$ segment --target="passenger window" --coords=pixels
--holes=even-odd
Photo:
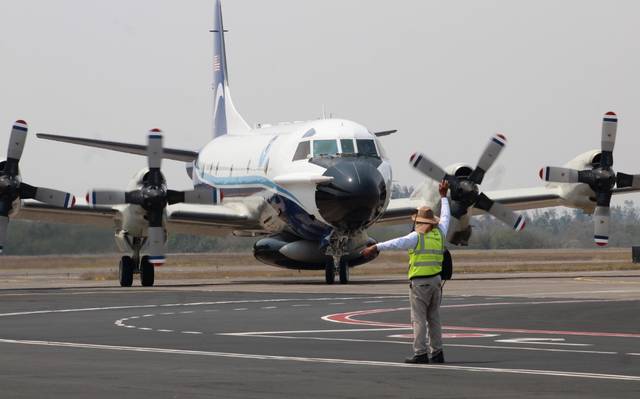
[[[344,154],[351,154],[355,153],[354,144],[353,140],[351,139],[342,139],[341,141],[340,139],[341,149],[342,147],[341,152]]]
[[[359,154],[371,156],[378,156],[375,145],[374,140],[362,139],[356,140],[356,141],[358,152]]]
[[[326,155],[333,155],[337,154],[338,150],[337,145],[337,140],[315,140],[313,143],[313,156]]]
[[[300,142],[297,148],[292,161],[303,160],[307,159],[310,154],[310,142],[308,141],[302,141],[304,142]]]

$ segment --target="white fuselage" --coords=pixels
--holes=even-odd
[[[368,154],[380,161],[376,168],[382,176],[387,188],[391,186],[392,173],[391,167],[379,142],[364,126],[337,118],[259,127],[243,134],[229,134],[216,137],[201,150],[195,163],[193,177],[194,185],[206,184],[222,190],[225,200],[235,202],[258,196],[262,198],[279,213],[306,213],[317,228],[306,231],[305,226],[291,226],[291,224],[304,224],[304,219],[298,219],[298,223],[291,222],[293,215],[280,215],[292,231],[308,239],[320,239],[334,228],[323,216],[316,203],[316,180],[326,172],[327,168],[309,160],[323,158],[338,159],[343,156],[359,157]],[[385,209],[390,199],[390,190],[387,191],[384,205]]]

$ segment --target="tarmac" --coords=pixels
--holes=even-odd
[[[640,273],[632,272],[554,274],[466,275],[446,283],[442,310],[446,364],[409,365],[402,362],[412,352],[407,282],[400,278],[354,278],[353,284],[326,286],[319,279],[245,279],[217,281],[159,282],[156,287],[113,288],[114,282],[63,282],[21,284],[19,289],[7,281],[0,283],[0,376],[1,398],[40,397],[144,398],[274,398],[291,397],[322,398],[398,397],[479,398],[565,398],[640,397]]]

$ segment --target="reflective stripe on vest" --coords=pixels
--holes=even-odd
[[[444,238],[441,232],[438,228],[434,228],[428,234],[418,233],[418,242],[415,249],[409,250],[409,268],[408,275],[409,279],[425,276],[432,276],[441,273],[442,269],[442,263],[444,259]]]

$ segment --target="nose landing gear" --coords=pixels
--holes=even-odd
[[[130,287],[133,283],[134,274],[140,274],[141,286],[154,286],[154,265],[149,262],[149,256],[139,256],[142,248],[146,242],[146,238],[135,237],[131,238],[127,235],[124,237],[127,245],[133,252],[133,256],[123,256],[119,263],[119,281],[121,287]]]

